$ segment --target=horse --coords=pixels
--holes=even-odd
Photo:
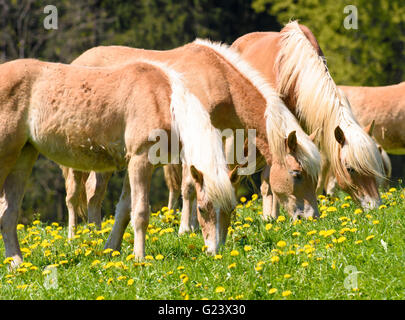
[[[346,95],[351,105],[354,114],[360,123],[365,126],[374,120],[375,122],[373,133],[373,137],[384,150],[390,154],[397,155],[401,155],[405,154],[405,81],[398,84],[386,86],[372,87],[350,86],[338,86]]]
[[[31,59],[20,59],[0,65],[0,162],[0,225],[5,247],[5,255],[12,258],[12,267],[23,262],[16,229],[19,209],[23,197],[25,184],[39,152],[61,165],[83,171],[107,172],[127,168],[127,195],[131,202],[130,211],[135,235],[134,244],[134,255],[141,260],[145,254],[145,237],[149,219],[149,189],[152,172],[156,165],[151,162],[150,150],[155,144],[150,136],[158,129],[173,133],[173,139],[180,139],[183,148],[182,157],[199,179],[195,182],[199,191],[197,195],[199,206],[204,208],[207,217],[218,216],[218,211],[230,213],[236,201],[222,148],[221,136],[211,123],[209,114],[198,99],[184,85],[182,75],[163,63],[140,60],[122,67],[93,68],[47,62]],[[215,234],[221,232],[212,218],[200,222],[207,245],[215,241]],[[169,146],[160,153],[174,158],[178,157],[178,152]],[[200,157],[203,151],[205,158]]]
[[[314,180],[318,177],[320,165],[320,154],[315,145],[308,137],[275,91],[264,79],[261,74],[244,61],[235,50],[224,44],[210,42],[206,40],[198,39],[193,42],[171,50],[163,51],[139,49],[120,46],[101,46],[90,49],[75,60],[74,64],[94,66],[109,66],[143,58],[168,63],[185,76],[187,86],[202,102],[209,111],[213,125],[220,129],[256,129],[256,147],[271,167],[273,193],[292,216],[318,216]],[[123,188],[122,196],[117,206],[115,223],[108,246],[115,249],[120,248],[120,240],[128,222],[127,207]],[[189,217],[191,208],[183,206],[182,216]],[[183,218],[180,230],[189,231],[189,225],[184,225]],[[202,219],[197,207],[198,220]],[[275,214],[280,210],[277,206]]]
[[[345,94],[349,100],[354,114],[362,126],[366,126],[369,122],[374,122],[372,134],[377,143],[378,148],[381,153],[383,160],[385,177],[390,178],[392,170],[391,163],[387,152],[391,154],[398,155],[405,154],[405,81],[394,85],[374,87],[352,86],[338,86]],[[335,190],[335,178],[329,175],[326,191],[329,194],[333,194]]]
[[[316,193],[322,193],[327,172],[330,168],[336,177],[340,188],[347,192],[365,208],[369,209],[378,207],[381,201],[378,191],[378,186],[384,177],[383,160],[375,142],[363,130],[354,116],[349,103],[338,89],[329,72],[324,55],[315,37],[308,27],[293,21],[285,26],[280,32],[255,32],[247,34],[237,39],[231,46],[240,52],[241,56],[258,69],[280,94],[287,106],[298,118],[302,127],[308,131],[313,131],[320,126],[322,130],[318,140],[322,156],[322,167],[321,174]]]

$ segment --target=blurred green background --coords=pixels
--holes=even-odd
[[[337,84],[370,86],[387,85],[404,81],[405,61],[405,4],[403,0],[380,1],[376,0],[327,1],[319,0],[232,0],[220,1],[198,0],[181,1],[167,0],[97,0],[79,1],[61,0],[52,2],[40,0],[0,0],[0,61],[3,62],[19,58],[37,58],[42,60],[69,63],[86,50],[97,45],[122,45],[150,49],[168,49],[183,45],[198,37],[231,43],[241,35],[255,31],[279,31],[290,19],[297,19],[311,29],[317,38],[328,62],[329,69]],[[34,213],[40,212],[42,220],[67,222],[64,182],[58,165],[40,156],[35,166],[27,188],[22,208],[21,222],[29,222]],[[163,171],[161,167],[154,172],[151,191],[152,210],[156,210],[167,203],[168,191],[163,179]],[[112,214],[120,194],[123,172],[116,172],[110,182],[106,198],[103,204],[103,214]],[[45,30],[43,23],[45,18],[44,7],[49,4],[56,6],[58,13],[58,30]],[[343,10],[346,5],[356,5],[358,12],[358,29],[344,29],[343,22],[347,15]],[[394,179],[405,176],[405,157],[392,156]],[[239,196],[258,192],[259,178],[256,174],[252,183],[245,183],[239,191]]]

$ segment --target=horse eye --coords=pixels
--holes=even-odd
[[[346,169],[350,175],[351,174],[352,174],[356,171],[351,167],[347,167]]]
[[[302,177],[302,173],[300,171],[294,170],[292,171],[290,171],[290,173],[293,178],[298,180]]]

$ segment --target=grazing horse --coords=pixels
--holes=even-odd
[[[378,87],[344,86],[338,86],[346,95],[350,102],[353,113],[361,125],[365,126],[369,123],[375,121],[374,128],[372,134],[374,139],[376,140],[383,159],[385,176],[390,179],[392,169],[390,160],[387,152],[391,154],[398,155],[405,154],[405,81],[398,84]],[[329,179],[326,190],[328,194],[333,194],[335,187],[335,179]]]
[[[179,137],[183,148],[184,162],[190,165],[199,181],[195,181],[198,191],[197,196],[199,204],[206,211],[207,219],[200,223],[206,243],[215,242],[215,233],[221,232],[212,217],[223,211],[229,216],[236,201],[222,148],[222,140],[218,130],[212,126],[208,112],[194,95],[185,88],[181,75],[162,63],[139,61],[123,66],[104,68],[92,68],[44,62],[32,59],[20,59],[0,65],[0,186],[0,225],[5,247],[5,256],[13,258],[13,266],[23,261],[16,231],[19,208],[23,197],[25,184],[39,152],[61,165],[84,171],[112,171],[127,168],[127,195],[131,202],[130,211],[135,235],[134,254],[138,259],[145,256],[145,237],[149,219],[149,190],[151,177],[154,166],[150,160],[149,151],[154,144],[150,137],[158,129],[173,133],[173,137]],[[175,158],[178,153],[168,146],[162,153]]]
[[[405,154],[405,81],[395,85],[376,87],[340,86],[338,87],[343,90],[350,102],[354,114],[360,123],[365,126],[374,120],[375,124],[373,132],[373,136],[380,146],[390,154],[399,155]]]
[[[237,39],[232,45],[241,53],[242,57],[263,73],[267,80],[277,88],[287,106],[298,118],[303,127],[313,132],[318,127],[322,128],[319,141],[322,157],[322,169],[321,176],[318,186],[318,193],[322,192],[327,172],[330,168],[335,176],[340,187],[347,192],[365,208],[377,208],[381,201],[378,191],[378,185],[384,175],[382,158],[374,141],[363,131],[352,112],[349,103],[341,94],[329,73],[322,51],[315,37],[308,28],[294,21],[289,23],[279,32],[256,32],[245,35]]]
[[[192,43],[175,49],[164,51],[145,50],[119,46],[96,47],[87,51],[75,60],[74,64],[96,66],[108,66],[113,64],[126,63],[132,59],[150,59],[167,63],[184,75],[187,88],[200,99],[209,112],[214,126],[220,129],[256,129],[256,147],[271,167],[273,193],[292,216],[313,216],[318,214],[314,182],[318,176],[320,165],[320,155],[315,145],[304,132],[293,115],[286,107],[276,92],[263,78],[260,74],[241,58],[236,51],[225,45],[198,39]],[[108,247],[115,249],[120,248],[120,241],[128,220],[126,212],[124,189],[116,211],[116,218]],[[203,218],[197,209],[197,215],[200,222]],[[184,211],[188,209],[183,207],[182,215],[191,216]]]

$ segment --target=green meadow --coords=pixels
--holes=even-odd
[[[111,216],[104,218],[101,231],[90,224],[79,225],[74,239],[67,240],[67,227],[56,223],[45,224],[36,219],[29,225],[18,225],[18,234],[25,262],[17,268],[10,269],[10,259],[5,259],[3,240],[0,244],[0,299],[198,299],[405,299],[405,189],[393,188],[382,194],[383,205],[378,209],[365,212],[346,195],[341,193],[338,197],[318,197],[320,215],[318,219],[293,221],[284,213],[273,221],[263,221],[261,199],[255,195],[250,199],[241,198],[234,215],[225,246],[217,256],[207,256],[200,231],[181,236],[177,235],[181,213],[170,211],[165,208],[151,214],[150,223],[148,229],[145,260],[137,262],[132,254],[133,242],[133,232],[129,226],[125,233],[121,252],[103,249],[115,219]]]

